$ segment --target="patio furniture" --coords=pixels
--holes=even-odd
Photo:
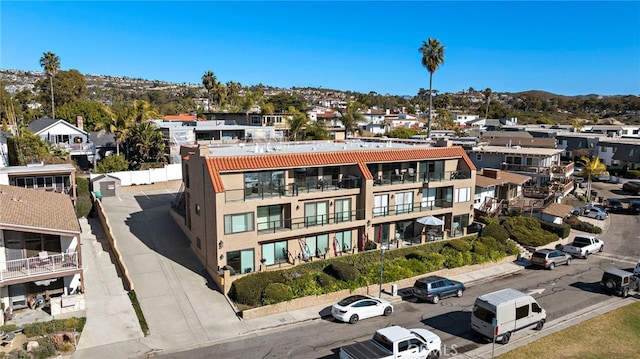
[[[41,265],[45,265],[50,264],[50,259],[47,251],[42,251],[38,253],[38,263]]]
[[[415,178],[415,172],[414,168],[408,168],[407,171],[406,175],[411,179]]]

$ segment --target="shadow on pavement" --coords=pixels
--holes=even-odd
[[[469,325],[471,318],[471,312],[458,310],[431,317],[422,319],[421,322],[426,325],[437,330],[462,338],[469,340],[475,343],[482,344],[487,342],[473,331],[471,329]]]
[[[600,293],[600,282],[575,282],[570,284],[570,286],[584,291],[595,293]]]

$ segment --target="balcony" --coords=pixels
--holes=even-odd
[[[360,189],[362,185],[362,177],[344,175],[341,179],[334,179],[330,180],[320,177],[309,177],[287,185],[279,185],[270,181],[254,183],[249,187],[243,189],[233,190],[227,190],[225,194],[225,202],[235,202],[259,199],[286,197],[296,197],[301,194],[354,189]]]
[[[421,183],[438,182],[467,179],[471,178],[471,170],[457,170],[455,171],[429,172],[414,173],[410,171],[400,171],[386,172],[374,179],[374,186],[394,185],[408,183]]]
[[[64,143],[58,143],[56,144],[52,144],[52,148],[56,147],[62,150],[70,152],[70,154],[74,155],[89,154],[95,154],[95,145],[92,143],[74,143],[70,144]]]
[[[401,215],[406,213],[423,212],[433,211],[453,207],[453,202],[442,199],[438,199],[422,202],[416,202],[409,204],[391,206],[373,207],[372,217],[381,217]]]
[[[268,234],[280,232],[304,229],[321,226],[351,222],[364,219],[364,211],[360,209],[351,211],[328,214],[320,214],[313,216],[290,218],[282,220],[263,222],[258,222],[258,234]]]
[[[35,257],[4,261],[4,267],[0,271],[0,283],[9,280],[24,278],[28,278],[34,276],[43,275],[79,269],[80,267],[78,261],[77,253],[64,253],[45,256],[47,257]]]
[[[537,166],[531,166],[527,165],[517,164],[502,163],[500,169],[502,170],[516,172],[523,172],[535,174],[549,174],[549,167]]]
[[[567,177],[571,175],[574,171],[575,166],[574,162],[561,162],[560,165],[555,165],[551,167],[551,171],[552,177]]]

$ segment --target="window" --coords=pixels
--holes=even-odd
[[[517,307],[516,310],[516,320],[524,318],[528,316],[529,314],[529,304],[526,305],[521,307]]]
[[[465,188],[460,188],[454,189],[454,203],[458,203],[471,201],[470,200],[471,188],[467,187]]]
[[[343,222],[347,222],[351,220],[351,199],[343,199],[341,200],[335,200],[334,204],[335,218],[335,223]]]
[[[608,147],[602,146],[600,148],[600,152],[603,153],[609,152],[608,151]]]
[[[389,200],[389,196],[386,194],[382,195],[376,195],[374,199],[374,206],[373,213],[374,217],[388,215],[389,210],[388,205],[389,205],[388,198]]]
[[[196,247],[199,249],[201,249],[201,239],[198,237],[196,237]]]
[[[413,198],[414,192],[404,192],[402,193],[397,193],[395,196],[396,214],[405,213],[409,213],[413,211]]]
[[[250,124],[253,125],[261,125],[261,116],[257,115],[251,115],[250,118]]]
[[[305,241],[309,249],[309,252],[313,255],[319,256],[327,253],[327,248],[329,248],[329,238],[328,234],[323,234],[321,235],[305,237]]]
[[[254,249],[246,249],[244,250],[227,252],[226,256],[227,258],[227,265],[224,267],[229,267],[233,269],[231,272],[232,275],[244,273],[250,273],[254,271]]]
[[[254,213],[242,213],[240,214],[225,215],[224,218],[225,234],[230,234],[243,232],[254,231]]]
[[[278,228],[282,228],[283,211],[283,207],[280,205],[274,205],[272,206],[258,207],[257,212],[257,225],[258,231],[269,230]]]
[[[262,256],[265,265],[271,265],[279,263],[287,262],[288,252],[287,241],[279,241],[281,242],[268,243],[262,245]]]
[[[342,232],[337,232],[335,233],[335,237],[339,247],[337,250],[347,251],[351,249],[352,245],[352,232],[350,231],[344,231]]]
[[[306,226],[312,226],[328,224],[328,202],[324,201],[325,202],[305,203],[305,220]]]
[[[477,153],[476,156],[476,161],[482,161],[482,155],[481,153]]]
[[[525,162],[527,166],[538,166],[539,164],[539,158],[535,157],[529,157],[525,159]]]
[[[199,204],[195,204],[195,211],[196,215],[200,215],[201,211],[200,205]]]

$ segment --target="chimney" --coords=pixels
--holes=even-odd
[[[483,171],[483,176],[496,179],[500,179],[500,170],[496,169],[484,168]]]
[[[77,119],[77,128],[80,128],[78,129],[83,130],[83,120],[82,116],[79,116],[78,114]]]

